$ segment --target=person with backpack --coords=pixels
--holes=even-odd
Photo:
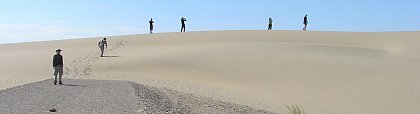
[[[307,26],[308,22],[307,15],[305,15],[304,20],[303,22],[304,26],[303,30],[306,31],[307,31]]]
[[[101,51],[101,57],[103,57],[104,50],[107,48],[107,43],[106,38],[103,38],[103,40],[99,41],[98,45]]]

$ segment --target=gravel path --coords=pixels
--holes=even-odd
[[[4,114],[13,114],[36,113],[34,114],[48,113],[52,108],[56,109],[58,113],[83,114],[90,114],[94,113],[101,114],[134,113],[139,109],[137,100],[134,94],[134,90],[131,85],[123,81],[108,81],[82,80],[64,79],[64,85],[53,85],[52,80],[46,80],[25,85],[6,90],[0,94],[0,112]]]
[[[46,80],[16,87],[0,91],[0,112],[5,114],[18,113],[18,114],[25,113],[43,114],[48,113],[81,114],[122,114],[120,113],[157,114],[171,113],[180,114],[188,114],[192,113],[197,114],[223,114],[227,113],[262,114],[268,114],[273,112],[270,112],[256,109],[248,106],[225,102],[179,92],[164,88],[158,88],[126,81],[89,80],[64,79],[64,85],[53,85],[51,80]]]

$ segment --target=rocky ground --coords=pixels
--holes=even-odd
[[[18,113],[71,113],[75,114],[88,113],[106,114],[127,113],[137,113],[141,114],[146,113],[150,114],[173,113],[179,113],[183,114],[190,113],[204,114],[209,113],[215,114],[232,113],[256,113],[260,114],[265,113],[274,113],[272,112],[256,109],[249,106],[241,105],[198,96],[191,94],[182,93],[165,88],[158,88],[126,81],[94,80],[87,80],[65,79],[63,85],[53,85],[52,80],[46,80],[28,84],[0,91],[0,112],[5,114]]]

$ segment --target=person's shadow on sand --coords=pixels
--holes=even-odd
[[[80,87],[87,87],[83,85],[77,85],[71,84],[67,84],[63,83],[65,84],[59,84],[63,86],[67,86]]]
[[[121,56],[104,56],[102,57],[114,58],[119,57]]]

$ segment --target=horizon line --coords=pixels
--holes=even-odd
[[[38,40],[26,41],[8,42],[3,42],[5,43],[0,42],[0,45],[9,44],[29,43],[42,42],[55,41],[72,40],[85,39],[96,38],[100,38],[107,37],[105,38],[112,37],[130,36],[141,35],[145,35],[162,34],[175,33],[179,33],[181,34],[183,32],[157,32],[152,34],[148,33],[129,34],[120,34],[112,35],[96,36],[78,37],[67,38],[63,38],[44,40]],[[319,30],[310,30],[306,31],[300,30],[200,30],[196,31],[188,31],[183,33],[187,33],[206,32],[213,32],[232,31],[268,31],[266,32],[275,31],[283,31],[304,32],[326,32],[345,33],[389,33],[408,32],[420,32],[420,30],[406,31],[337,31]]]

